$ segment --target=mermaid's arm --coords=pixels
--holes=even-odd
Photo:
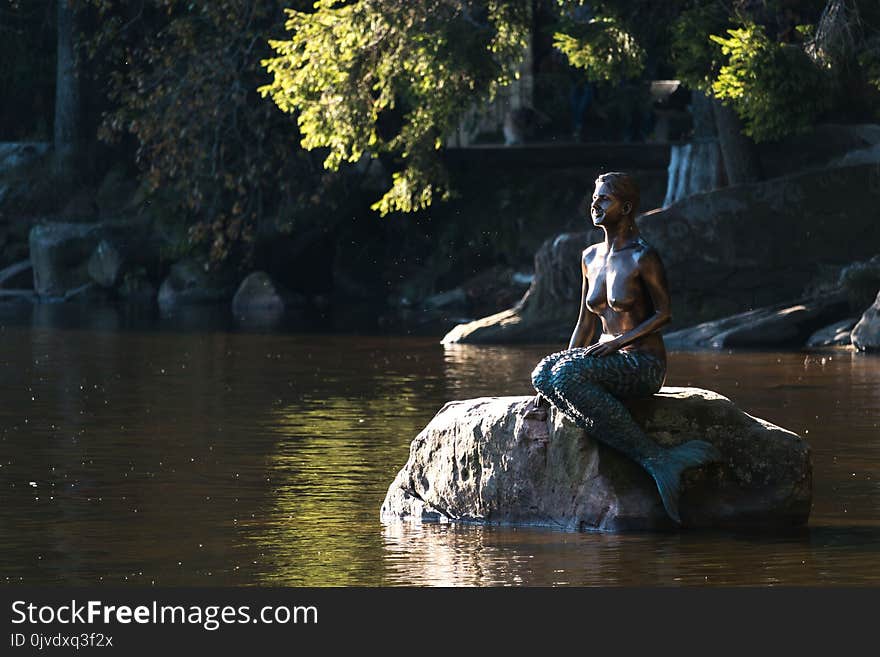
[[[595,332],[596,324],[596,316],[586,307],[586,299],[588,291],[588,281],[586,271],[586,265],[582,257],[582,293],[580,299],[580,310],[578,319],[569,342],[568,348],[585,347],[592,338]]]

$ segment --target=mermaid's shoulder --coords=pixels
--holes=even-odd
[[[602,242],[598,242],[587,246],[583,251],[581,258],[583,263],[586,264],[590,262],[594,258],[605,251],[605,244]]]

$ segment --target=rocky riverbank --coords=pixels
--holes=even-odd
[[[193,304],[220,304],[238,315],[270,319],[280,312],[307,316],[313,309],[364,303],[374,307],[378,326],[406,323],[450,331],[444,341],[477,343],[566,342],[577,312],[580,289],[579,254],[586,245],[601,238],[600,231],[576,232],[585,226],[584,192],[599,167],[546,147],[539,166],[523,155],[535,149],[458,150],[449,154],[461,197],[432,209],[431,214],[389,222],[348,206],[319,220],[267,217],[257,237],[253,258],[208,268],[188,232],[193,219],[138,181],[134,173],[111,168],[94,181],[71,188],[55,183],[47,166],[48,144],[0,144],[0,298],[45,301],[103,301],[153,304],[163,309]],[[766,347],[819,346],[849,342],[864,350],[874,349],[873,337],[853,341],[849,336],[880,288],[875,284],[867,299],[841,311],[831,284],[816,295],[817,282],[836,282],[840,270],[874,256],[880,237],[872,212],[880,199],[877,157],[880,125],[816,127],[815,135],[779,148],[795,157],[763,159],[772,180],[696,194],[639,218],[640,228],[665,261],[673,296],[673,331],[727,317],[719,327],[702,327],[683,346],[740,345]],[[664,174],[655,167],[635,172],[643,188],[643,206],[649,208],[661,203]],[[615,153],[614,145],[592,146],[581,154]],[[625,148],[636,164],[639,148]],[[856,335],[866,336],[867,317]],[[491,154],[493,165],[487,172],[484,159]],[[369,176],[354,187],[369,186]],[[847,232],[835,227],[846,221]]]

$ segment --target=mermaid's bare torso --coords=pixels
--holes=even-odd
[[[586,305],[589,311],[600,317],[602,327],[601,343],[635,328],[656,311],[639,274],[640,260],[646,256],[652,247],[639,238],[632,246],[610,254],[604,243],[594,245],[585,250],[582,257],[583,268],[587,278]],[[662,336],[655,331],[622,348],[623,351],[639,351],[649,353],[665,362],[666,356]]]

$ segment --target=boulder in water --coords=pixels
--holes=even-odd
[[[168,275],[161,285],[158,294],[158,303],[161,309],[170,310],[177,306],[186,305],[212,304],[223,301],[232,296],[230,288],[214,278],[201,266],[196,261],[186,260],[173,264]]]
[[[104,234],[99,224],[49,223],[32,227],[29,237],[30,250],[34,279],[34,289],[37,294],[44,297],[63,297],[66,292],[80,287],[90,281],[87,268],[89,258]]]
[[[242,282],[233,298],[232,305],[233,314],[239,319],[271,322],[281,317],[287,308],[293,305],[301,305],[305,300],[294,295],[276,283],[266,272],[256,271],[248,275]]]
[[[522,417],[532,402],[532,397],[493,397],[449,402],[412,442],[409,459],[390,486],[381,509],[381,520],[457,521],[545,526],[569,530],[645,530],[671,528],[652,477],[631,459],[590,437],[554,407],[545,422]],[[682,477],[681,516],[684,527],[792,526],[806,523],[810,512],[812,471],[809,445],[796,434],[743,412],[728,399],[707,389],[666,387],[651,398],[626,403],[631,413],[653,440],[669,448],[697,438],[711,443],[722,453],[722,462],[686,471]]]
[[[853,346],[860,351],[875,351],[880,350],[880,293],[879,291],[873,304],[866,310],[852,330],[851,337]]]

